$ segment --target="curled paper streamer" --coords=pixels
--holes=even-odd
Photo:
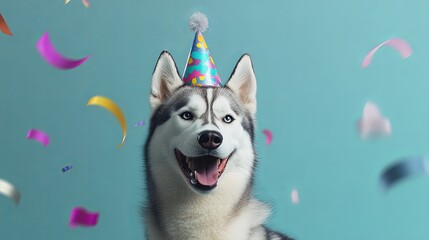
[[[86,210],[86,209],[80,207],[76,207],[72,209],[69,222],[69,226],[73,228],[74,228],[80,225],[80,226],[91,227],[95,226],[98,222],[99,214],[98,212],[91,212]]]
[[[297,190],[298,189],[293,189],[291,192],[291,199],[292,203],[297,204],[299,203],[299,194]]]
[[[141,121],[137,123],[133,126],[136,127],[141,126],[145,124],[145,122],[143,121]]]
[[[69,0],[66,0],[64,1],[66,5],[67,4],[71,1]]]
[[[397,38],[392,38],[380,44],[374,48],[367,54],[362,62],[361,67],[368,67],[370,64],[373,56],[376,51],[381,47],[385,45],[389,46],[393,48],[399,52],[401,54],[402,58],[407,58],[412,54],[412,50],[410,46],[405,40]]]
[[[83,5],[87,8],[91,7],[90,6],[90,3],[86,0],[82,0]]]
[[[46,32],[38,41],[36,44],[36,47],[42,57],[51,65],[57,68],[64,70],[72,69],[77,67],[79,66],[87,60],[91,55],[88,56],[82,59],[80,59],[76,60],[67,58],[63,56],[55,49],[50,40],[48,33]]]
[[[266,137],[266,144],[268,145],[272,142],[273,136],[270,130],[266,129],[264,129],[263,132]]]
[[[384,169],[381,175],[380,179],[380,183],[383,190],[386,191],[392,187],[395,184],[402,180],[413,176],[422,175],[429,175],[429,162],[423,157],[409,157],[401,159]]]
[[[0,194],[2,194],[13,200],[16,204],[18,204],[20,200],[21,196],[20,192],[10,183],[5,180],[1,179],[0,180]]]
[[[63,167],[62,170],[63,173],[67,171],[72,169],[73,167],[73,165],[70,165]]]
[[[123,132],[123,136],[121,144],[117,146],[119,148],[123,146],[126,136],[127,127],[126,124],[126,120],[123,114],[121,109],[111,100],[108,98],[101,96],[94,96],[88,100],[87,106],[94,105],[100,106],[108,110],[117,118],[120,123]]]
[[[361,138],[376,137],[387,136],[391,134],[391,128],[390,119],[383,117],[377,105],[371,102],[367,102],[364,107],[363,113],[361,118],[358,123],[358,127]]]
[[[12,34],[2,15],[0,13],[0,31],[7,35],[12,36]]]
[[[45,146],[46,148],[49,144],[50,142],[50,139],[48,135],[44,132],[40,130],[34,129],[30,129],[27,134],[26,138],[29,139],[35,140],[39,142]]]

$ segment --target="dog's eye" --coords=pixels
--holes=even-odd
[[[234,121],[234,118],[230,115],[226,115],[223,119],[224,122],[226,123],[230,123]]]
[[[184,112],[181,114],[180,115],[181,118],[185,120],[192,120],[193,118],[193,116],[191,112],[185,111],[187,112]]]

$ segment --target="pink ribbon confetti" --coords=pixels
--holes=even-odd
[[[371,102],[367,102],[364,107],[361,119],[358,122],[358,129],[361,137],[365,139],[369,137],[378,137],[387,136],[391,134],[392,130],[390,120],[382,115],[379,108],[376,104]]]
[[[91,7],[90,6],[90,3],[86,0],[82,0],[83,5],[87,8]]]
[[[46,32],[38,41],[36,45],[37,50],[38,50],[41,55],[48,63],[57,68],[65,70],[75,68],[79,66],[87,60],[91,55],[88,56],[82,59],[76,60],[67,58],[63,56],[55,49],[50,40],[48,33]]]
[[[91,7],[90,6],[90,3],[86,0],[82,0],[83,5],[87,8]],[[68,4],[70,1],[71,0],[65,0],[65,4]]]
[[[91,227],[95,226],[98,222],[99,214],[99,212],[91,212],[86,210],[86,209],[80,207],[77,207],[73,208],[71,213],[69,223],[70,227],[74,228],[78,226],[78,225],[87,227]]]
[[[30,129],[27,134],[26,138],[28,139],[32,139],[37,141],[41,143],[46,147],[49,145],[50,141],[50,139],[48,135],[44,132],[40,130],[34,129]]]
[[[409,44],[404,40],[397,38],[392,38],[380,44],[374,48],[367,54],[362,62],[361,67],[368,67],[370,64],[373,56],[376,51],[381,47],[385,45],[389,46],[393,48],[399,52],[404,59],[409,57],[412,53],[412,50]]]
[[[291,200],[293,204],[298,204],[299,202],[299,194],[297,190],[298,189],[293,189],[291,192]]]
[[[271,144],[273,137],[273,135],[270,130],[266,129],[264,129],[263,132],[265,134],[266,138],[266,143],[267,145]]]

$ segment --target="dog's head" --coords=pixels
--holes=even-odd
[[[199,87],[185,86],[178,73],[174,60],[168,52],[164,51],[160,55],[153,74],[150,98],[152,113],[150,132],[146,148],[146,156],[150,158],[150,165],[153,177],[168,184],[180,181],[190,188],[199,192],[207,192],[223,184],[222,178],[232,182],[236,179],[249,179],[254,166],[254,151],[253,147],[254,129],[254,117],[256,110],[256,80],[250,56],[246,54],[240,58],[230,78],[224,87]]]

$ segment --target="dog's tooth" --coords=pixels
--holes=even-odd
[[[194,185],[197,183],[196,176],[196,171],[194,171],[194,177],[193,175],[190,179],[191,184]]]

